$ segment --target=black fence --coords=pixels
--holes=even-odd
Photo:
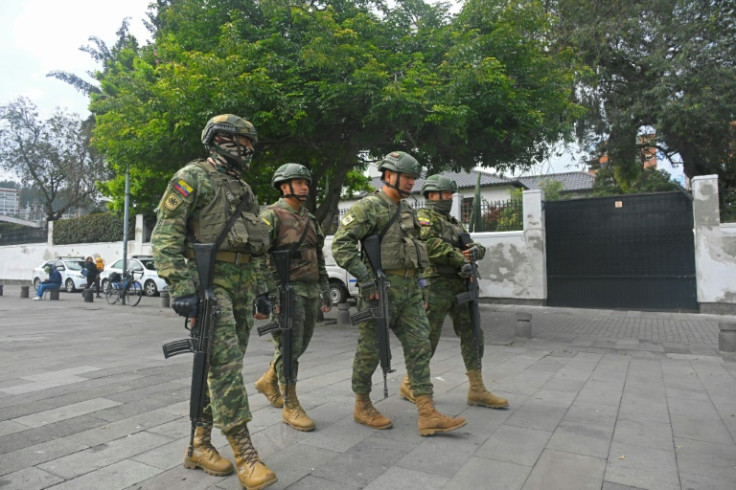
[[[0,245],[12,245],[30,243],[43,243],[47,241],[47,230],[43,228],[29,228],[25,229],[20,229],[0,230]]]
[[[481,228],[474,231],[518,231],[523,230],[523,209],[521,200],[511,199],[513,200],[491,202],[483,200],[481,204]],[[464,225],[469,228],[472,209],[472,199],[465,199],[462,204],[461,216],[461,220]],[[334,230],[336,230],[339,222],[346,213],[346,209],[340,209],[334,220]],[[425,202],[417,200],[409,200],[410,203],[414,209],[420,209],[425,206]]]

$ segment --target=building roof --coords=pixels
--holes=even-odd
[[[461,172],[447,171],[440,173],[444,176],[453,180],[457,183],[458,189],[467,188],[474,188],[476,184],[478,174],[481,174],[481,186],[485,187],[497,185],[503,185],[519,187],[520,183],[516,180],[503,177],[476,170],[468,172]],[[425,171],[422,176],[415,180],[414,189],[417,194],[420,190],[427,176]],[[372,178],[371,183],[376,189],[380,189],[383,185],[380,176]]]
[[[546,180],[552,180],[561,182],[563,186],[561,190],[563,192],[579,191],[592,189],[595,180],[595,176],[589,174],[581,171],[552,174],[537,176],[518,177],[516,180],[529,190],[540,189],[540,184]]]

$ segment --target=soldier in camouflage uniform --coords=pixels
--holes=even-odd
[[[426,247],[419,237],[420,230],[415,211],[402,199],[408,196],[421,170],[419,163],[409,154],[398,151],[386,154],[379,166],[384,184],[381,190],[360,200],[346,213],[334,237],[332,250],[336,263],[357,278],[361,294],[358,307],[362,312],[378,297],[375,279],[366,257],[363,261],[356,245],[370,235],[378,234],[381,242],[381,265],[390,283],[388,302],[391,328],[399,339],[403,349],[409,381],[415,394],[419,414],[418,425],[421,436],[454,430],[467,424],[463,418],[450,418],[436,411],[432,400],[433,388],[430,380],[429,363],[431,356],[428,321],[425,312],[421,272],[428,264]],[[379,352],[374,321],[359,324],[359,339],[353,366],[352,387],[356,395],[354,421],[376,429],[392,428],[392,422],[375,409],[370,399],[372,376],[379,364]]]
[[[173,308],[194,326],[201,292],[193,251],[194,243],[214,243],[232,215],[238,211],[240,215],[229,228],[216,253],[213,286],[219,310],[211,341],[211,352],[208,376],[208,402],[203,414],[211,422],[196,428],[193,454],[185,456],[185,467],[193,469],[200,468],[213,475],[228,475],[234,468],[227,459],[221,457],[211,443],[212,424],[221,429],[232,446],[240,482],[245,488],[264,488],[277,481],[276,475],[260,460],[252,444],[247,425],[252,418],[242,375],[243,361],[253,320],[251,307],[257,292],[257,258],[268,250],[268,229],[258,217],[259,206],[251,189],[241,178],[241,174],[248,168],[258,136],[251,123],[235,115],[226,114],[214,117],[207,122],[202,133],[202,141],[210,157],[191,162],[173,175],[158,207],[158,220],[151,239],[154,258],[159,274],[169,285]]]
[[[308,197],[312,178],[311,172],[302,164],[288,163],[278,168],[273,177],[271,185],[281,193],[279,201],[267,207],[261,214],[261,218],[270,229],[271,250],[291,250],[290,282],[295,292],[294,310],[292,320],[292,372],[289,377],[292,381],[297,379],[299,357],[305,352],[313,335],[318,308],[325,312],[330,312],[329,285],[323,252],[324,233],[314,217],[309,212],[304,204]],[[272,334],[275,350],[273,359],[268,370],[255,384],[257,391],[262,392],[273,406],[282,408],[282,421],[299,431],[312,431],[315,427],[314,421],[305,413],[296,395],[296,383],[287,384],[283,370],[281,332]],[[279,389],[279,383],[286,396],[286,405]],[[270,295],[277,296],[275,284]],[[273,276],[278,283],[278,276],[274,267]]]
[[[467,403],[472,406],[483,406],[491,408],[508,408],[508,400],[494,395],[484,387],[481,369],[481,360],[483,349],[482,328],[479,346],[474,334],[469,308],[467,304],[458,305],[455,296],[467,290],[466,281],[472,277],[472,262],[483,258],[486,249],[480,244],[475,243],[461,250],[459,238],[460,234],[466,232],[464,225],[450,215],[452,196],[457,190],[457,184],[452,180],[439,174],[427,177],[422,187],[422,192],[426,200],[426,207],[418,211],[418,217],[421,228],[421,238],[425,241],[431,265],[425,271],[425,276],[428,282],[428,299],[427,316],[429,321],[431,349],[433,355],[437,347],[445,318],[449,314],[452,320],[455,333],[460,338],[461,352],[470,382]],[[406,377],[400,388],[400,396],[415,403],[413,392]]]

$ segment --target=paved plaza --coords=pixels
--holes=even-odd
[[[416,407],[399,398],[398,389],[405,372],[399,341],[391,336],[395,372],[389,376],[389,397],[383,400],[380,369],[376,372],[372,397],[378,409],[394,421],[394,429],[378,431],[354,423],[350,375],[358,331],[338,323],[335,309],[318,327],[308,351],[300,360],[299,400],[318,426],[315,432],[301,433],[282,423],[280,409],[272,408],[252,385],[267,368],[273,350],[270,341],[253,333],[243,367],[254,418],[249,426],[257,450],[279,479],[272,489],[541,489],[707,489],[728,490],[736,488],[736,355],[718,351],[718,322],[736,322],[733,316],[594,310],[483,304],[481,314],[486,341],[483,371],[487,387],[510,401],[507,411],[466,406],[467,381],[457,338],[448,322],[431,366],[437,408],[445,414],[466,417],[468,425],[452,433],[427,438],[418,436]],[[216,477],[181,466],[189,436],[189,395],[191,355],[164,360],[160,345],[185,336],[182,320],[156,298],[144,298],[138,307],[83,302],[81,294],[61,293],[59,302],[21,299],[19,286],[5,286],[0,306],[0,489],[240,489],[237,476]],[[516,312],[532,313],[532,339],[515,338]],[[232,461],[232,450],[217,430],[213,442]]]

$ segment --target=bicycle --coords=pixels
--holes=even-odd
[[[128,272],[122,275],[115,273],[111,274],[109,278],[109,285],[105,292],[105,297],[108,304],[116,304],[119,300],[121,304],[127,304],[131,306],[135,306],[139,304],[143,295],[143,287],[141,283],[134,278],[134,274]]]

